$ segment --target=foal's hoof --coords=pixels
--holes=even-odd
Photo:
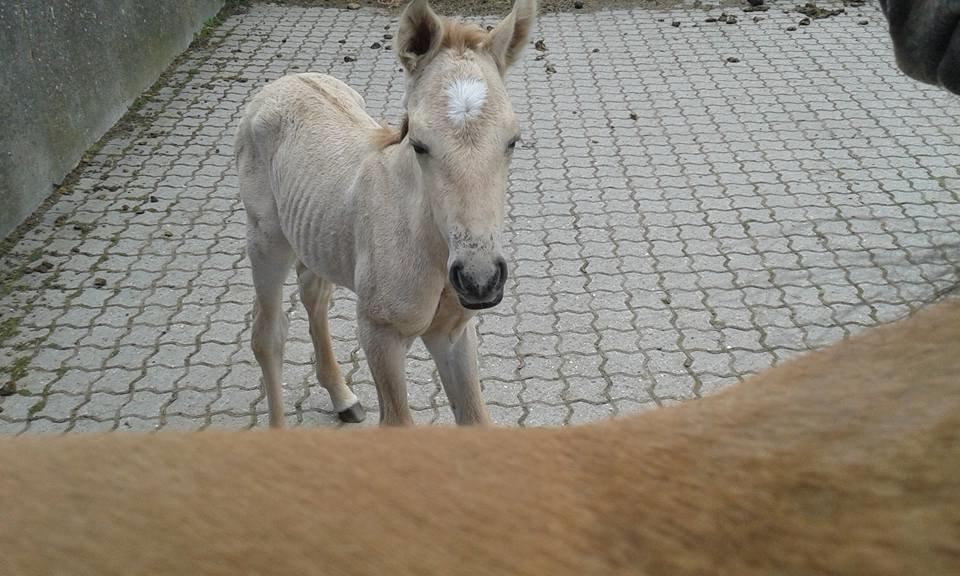
[[[341,421],[345,423],[361,423],[366,417],[365,411],[360,402],[358,402],[343,411],[338,412],[338,416]]]

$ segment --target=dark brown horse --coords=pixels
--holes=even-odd
[[[917,80],[941,86],[954,93],[960,94],[960,0],[879,0],[890,25],[890,33],[894,43],[897,62],[901,70]]]

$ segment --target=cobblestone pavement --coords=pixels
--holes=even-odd
[[[491,414],[499,425],[557,425],[595,420],[705,395],[796,354],[904,315],[958,280],[960,215],[960,100],[896,73],[881,14],[872,5],[788,31],[802,18],[778,5],[766,13],[737,14],[739,23],[705,22],[720,10],[628,11],[553,14],[542,17],[534,36],[546,41],[547,52],[530,49],[510,77],[509,88],[525,132],[514,162],[506,239],[512,275],[503,304],[482,314],[481,370]],[[144,120],[100,149],[72,188],[13,249],[2,265],[8,272],[30,259],[29,268],[8,274],[0,300],[4,317],[0,361],[22,392],[0,400],[0,433],[246,427],[264,424],[267,408],[248,341],[253,290],[244,250],[244,224],[232,159],[232,138],[242,105],[261,84],[284,73],[309,70],[333,73],[365,94],[371,113],[396,121],[403,83],[392,50],[370,47],[396,28],[389,14],[368,10],[303,9],[261,5],[227,20],[212,36],[210,46],[190,52],[140,112]],[[291,322],[285,376],[289,421],[307,426],[334,426],[330,401],[312,374],[308,324],[289,283]],[[336,350],[346,375],[376,422],[376,392],[354,335],[354,300],[342,289],[333,308]],[[409,361],[410,399],[418,423],[452,422],[429,356],[418,344]]]

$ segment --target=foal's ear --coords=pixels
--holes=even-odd
[[[431,9],[427,0],[413,0],[405,9],[401,16],[396,47],[399,59],[406,71],[412,74],[434,55],[440,46],[443,32],[441,19]]]
[[[523,49],[528,39],[536,17],[537,7],[537,0],[515,0],[514,7],[510,14],[491,31],[485,42],[485,46],[493,56],[503,74],[516,60]]]

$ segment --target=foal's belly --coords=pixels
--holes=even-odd
[[[298,260],[314,273],[322,278],[355,291],[354,283],[355,259],[352,209],[345,200],[336,196],[337,192],[314,188],[295,194],[286,195],[287,202],[278,202],[278,209],[281,221],[281,227]]]
[[[355,266],[352,251],[329,250],[330,246],[325,246],[322,237],[316,244],[304,248],[300,260],[308,269],[318,276],[335,284],[355,292],[354,271]]]
[[[334,283],[354,290],[355,252],[354,226],[357,211],[354,184],[363,169],[364,161],[370,153],[370,144],[366,135],[370,124],[378,126],[349,95],[349,88],[330,78],[324,78],[325,89],[337,92],[340,97],[338,106],[329,105],[330,94],[324,91],[301,110],[300,124],[289,133],[279,145],[274,158],[274,191],[282,231],[300,261],[315,274]],[[344,117],[343,107],[351,103],[349,117]]]

